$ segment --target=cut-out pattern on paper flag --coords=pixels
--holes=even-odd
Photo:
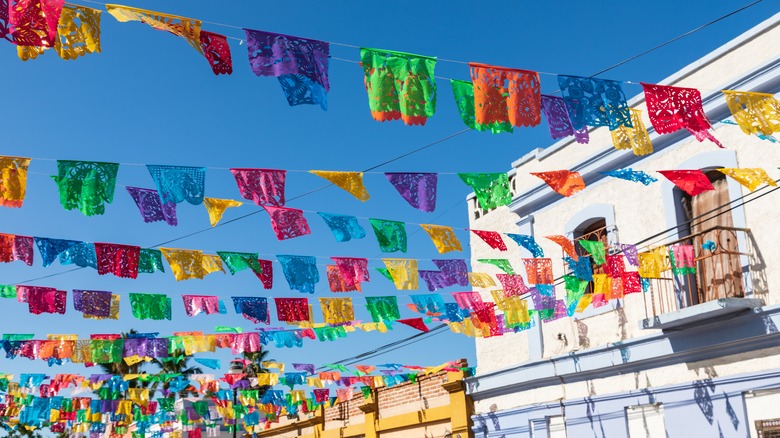
[[[650,120],[656,131],[660,134],[671,133],[683,128],[687,129],[699,141],[709,139],[720,147],[723,147],[710,131],[711,125],[703,109],[701,95],[698,89],[642,83]]]
[[[421,224],[421,226],[428,234],[435,245],[439,253],[442,254],[453,251],[462,251],[462,247],[460,242],[454,233],[452,227],[429,224]]]
[[[400,251],[405,253],[407,250],[407,236],[404,222],[401,222],[369,218],[371,224],[382,252],[395,252]]]
[[[320,305],[325,323],[330,324],[341,324],[350,322],[354,320],[354,311],[351,298],[319,298]]]
[[[273,264],[271,260],[258,259],[258,263],[262,269],[260,273],[255,272],[255,274],[260,281],[261,281],[265,290],[272,289],[273,285]]]
[[[641,279],[638,272],[632,271],[628,271],[624,273],[622,278],[623,282],[624,293],[626,294],[637,293],[642,292],[642,288]]]
[[[99,275],[104,275],[110,273],[118,277],[137,279],[138,271],[138,265],[140,254],[140,247],[134,246],[104,243],[95,243],[95,250],[97,258],[97,267]]]
[[[468,275],[469,282],[472,287],[479,288],[484,288],[493,287],[496,285],[492,277],[486,273],[476,272],[469,272]]]
[[[206,168],[202,167],[172,166],[154,165],[146,165],[154,181],[163,204],[173,203],[177,204],[186,201],[191,204],[196,205],[201,204],[203,200],[205,188],[205,178]]]
[[[369,106],[373,119],[380,122],[402,119],[406,125],[424,125],[429,117],[434,115],[436,107],[437,88],[434,79],[434,72],[437,58],[392,51],[361,48],[360,57],[365,76],[364,81],[369,101]]]
[[[400,318],[400,312],[397,303],[397,297],[393,296],[380,296],[376,297],[366,297],[366,306],[371,316],[373,322],[380,323],[380,322],[385,323],[392,322]]]
[[[316,213],[322,218],[330,229],[337,241],[344,242],[354,239],[363,239],[366,235],[366,231],[358,222],[356,217],[350,216],[332,214],[321,212]]]
[[[158,190],[126,186],[126,189],[136,204],[145,222],[148,223],[160,221],[164,221],[169,225],[174,226],[178,224],[176,213],[176,204],[172,203],[162,204]]]
[[[626,259],[631,265],[635,266],[639,266],[638,257],[638,250],[636,245],[630,244],[621,244],[620,247],[622,252]]]
[[[197,51],[202,54],[201,41],[200,42],[201,21],[199,20],[131,7],[112,4],[107,4],[106,9],[118,22],[140,21],[158,30],[163,30],[175,35],[183,38]]]
[[[507,173],[459,173],[458,175],[464,183],[472,187],[479,204],[482,209],[491,209],[510,204],[512,199]]]
[[[455,80],[450,81],[455,101],[461,118],[465,125],[471,129],[479,131],[491,131],[492,133],[513,132],[513,126],[508,120],[485,124],[476,123],[476,109],[473,83],[469,81]]]
[[[642,171],[635,171],[630,168],[625,168],[612,171],[600,172],[601,173],[608,176],[625,180],[640,183],[646,186],[659,180],[646,173]]]
[[[398,173],[388,172],[384,174],[388,180],[398,192],[412,207],[425,212],[432,212],[436,209],[437,192],[438,174],[434,173]]]
[[[445,288],[453,285],[453,280],[440,271],[428,270],[419,270],[418,273],[425,283],[429,291]],[[394,280],[388,270],[388,277],[392,282]]]
[[[364,202],[368,200],[370,196],[363,183],[363,172],[349,172],[333,171],[311,170],[309,172],[313,174],[329,181],[338,187],[349,193],[357,199]]]
[[[490,264],[495,266],[505,273],[507,274],[514,275],[515,272],[508,259],[478,259],[477,262],[482,263]]]
[[[18,260],[22,261],[29,266],[32,266],[34,254],[33,246],[34,238],[30,237],[7,234],[0,234],[0,262],[7,263]]]
[[[77,209],[87,216],[105,214],[105,203],[112,203],[116,182],[116,178],[119,164],[115,163],[92,162],[57,160],[58,174],[51,176],[58,186],[61,205],[67,210]]]
[[[278,240],[284,240],[299,237],[306,235],[311,234],[311,231],[302,210],[291,208],[281,207],[263,206],[268,213],[271,220],[271,224]]]
[[[564,278],[566,292],[567,314],[571,317],[579,307],[588,285],[588,282],[579,279],[570,275],[566,275]]]
[[[525,266],[528,282],[535,285],[544,284],[553,284],[554,280],[552,269],[552,260],[548,258],[539,258],[527,259],[522,259]]]
[[[268,311],[268,302],[266,297],[231,297],[234,304],[235,312],[242,315],[245,318],[255,323],[259,323],[270,324],[270,315]]]
[[[727,90],[723,90],[727,104],[734,119],[740,127],[742,131],[749,135],[754,134],[758,135],[769,136],[780,131],[780,102],[772,94],[762,93]]]
[[[260,206],[281,206],[285,205],[285,194],[286,174],[286,170],[242,168],[231,168],[230,170],[235,179],[241,195],[245,199],[250,200]]]
[[[22,207],[26,194],[28,166],[31,160],[30,158],[0,156],[0,206],[14,208],[18,208]]]
[[[593,271],[591,263],[591,256],[580,256],[577,260],[569,257],[564,257],[564,261],[566,262],[568,266],[570,271],[578,278],[582,280],[590,282],[592,279]]]
[[[244,29],[246,33],[249,62],[252,70],[257,76],[269,76],[278,78],[290,106],[305,104],[319,104],[324,111],[328,108],[327,93],[329,89],[328,69],[329,49],[329,43],[327,42],[255,30]]]
[[[81,56],[92,53],[97,53],[101,52],[100,41],[100,23],[101,11],[81,6],[63,5],[57,27],[57,35],[54,40],[54,49],[63,60],[74,60]],[[44,53],[46,46],[17,46],[18,57],[23,60],[34,59],[40,54]]]
[[[161,252],[168,262],[177,281],[195,278],[202,279],[207,275],[222,269],[221,261],[217,256],[215,261],[209,256],[202,253],[203,251],[167,248],[159,248]]]
[[[17,286],[17,293],[24,295],[30,313],[37,315],[44,313],[57,314],[65,314],[67,305],[67,292],[53,288],[28,286]]]
[[[554,235],[552,236],[545,236],[545,238],[552,241],[561,246],[564,252],[570,257],[575,260],[579,259],[572,241],[566,237],[562,235]]]
[[[370,281],[370,275],[368,269],[368,260],[364,258],[331,257],[340,271],[342,276],[348,284],[357,284]]]
[[[56,39],[58,23],[65,0],[7,0],[7,7],[8,30],[11,31],[9,40],[18,46],[53,47]]]
[[[508,123],[517,127],[538,125],[541,120],[541,100],[540,83],[538,73],[532,71],[508,68],[476,63],[469,63],[473,87],[475,114],[475,124],[502,129]]]
[[[468,267],[465,260],[461,259],[435,259],[431,261],[440,269],[442,276],[447,279],[448,286],[453,285],[464,286],[468,286]]]
[[[94,244],[85,242],[80,242],[69,247],[59,254],[59,261],[61,265],[69,265],[73,264],[80,267],[90,267],[97,270],[97,258]]]
[[[671,247],[669,252],[670,264],[675,275],[696,274],[695,250],[693,245],[680,244]]]
[[[535,240],[533,236],[528,235],[510,234],[505,234],[509,237],[516,242],[516,243],[530,252],[534,258],[539,258],[544,257],[544,253],[542,249]]]
[[[518,296],[524,293],[528,292],[528,288],[525,283],[521,275],[501,274],[497,274],[496,277],[502,285],[502,287],[506,296]]]
[[[344,275],[337,265],[326,265],[326,271],[329,288],[332,292],[341,292],[362,291],[361,286],[359,282],[349,281]]]
[[[147,319],[156,320],[171,320],[171,300],[168,296],[161,294],[130,293],[129,298],[133,315],[136,319],[143,320]]]
[[[650,251],[641,253],[638,254],[639,264],[638,270],[639,274],[642,278],[660,278],[662,272],[669,269],[668,259],[667,257],[668,253],[666,247],[663,246]]]
[[[469,230],[479,237],[487,244],[492,248],[501,251],[507,251],[507,248],[502,238],[500,233],[493,231],[477,230],[471,229]]]
[[[653,146],[646,128],[641,118],[642,111],[637,109],[630,109],[632,125],[632,127],[620,126],[611,132],[612,141],[615,148],[619,150],[627,149],[631,149],[636,156],[641,156],[649,154],[653,152]]]
[[[75,310],[81,312],[85,315],[104,318],[110,316],[112,292],[103,291],[81,290],[73,290],[73,302]]]
[[[38,248],[42,258],[42,262],[44,267],[51,265],[58,257],[63,252],[69,248],[80,243],[79,241],[59,239],[55,239],[35,237],[35,243]]]
[[[715,190],[715,189],[707,176],[700,170],[668,170],[670,171],[658,170],[661,174],[678,187],[689,195],[694,196],[706,191]]]
[[[605,273],[609,276],[613,278],[621,278],[625,272],[625,268],[624,259],[621,254],[606,254],[606,262],[604,268]]]
[[[219,313],[219,298],[216,296],[190,295],[182,295],[183,302],[186,314],[191,317],[203,313],[207,314],[207,315]]]
[[[257,274],[262,274],[262,268],[259,263],[258,254],[256,253],[245,253],[233,252],[217,251],[217,254],[228,268],[229,272],[233,275],[238,272],[242,271],[246,269],[250,269]]]
[[[200,41],[201,50],[209,63],[215,75],[224,74],[232,75],[232,60],[229,45],[225,36],[210,32],[201,30],[199,37]]]
[[[401,290],[418,290],[418,261],[415,259],[382,259],[392,278],[396,289]]]
[[[541,101],[542,109],[548,124],[549,129],[552,139],[556,140],[569,136],[574,135],[576,143],[587,144],[589,141],[589,134],[586,126],[581,129],[577,130],[573,128],[566,102],[561,97],[546,95],[541,95]]]
[[[471,291],[469,292],[455,292],[451,294],[460,308],[469,310],[474,311],[481,308],[485,305],[479,293]]]
[[[157,271],[164,272],[164,266],[162,262],[162,254],[160,250],[154,249],[142,248],[139,255],[138,270],[139,273],[153,273]]]
[[[420,313],[433,314],[439,314],[446,311],[445,304],[440,294],[418,294],[416,295],[410,295],[414,306],[416,307],[416,311]]]
[[[209,216],[210,223],[212,227],[216,226],[223,216],[224,213],[227,208],[243,206],[242,202],[229,199],[222,199],[203,197],[203,203]],[[176,204],[168,204],[172,206]]]
[[[718,171],[730,177],[748,189],[752,192],[763,183],[776,187],[777,183],[772,179],[770,178],[765,170],[761,168],[719,168]]]
[[[289,285],[290,289],[299,291],[305,293],[314,293],[315,284],[319,282],[320,278],[319,272],[316,265],[316,256],[277,255],[277,259],[280,263],[285,277]]]
[[[597,265],[603,265],[606,261],[606,252],[604,243],[600,241],[594,241],[581,239],[577,241],[582,247],[589,255],[593,261]]]
[[[610,130],[614,130],[621,126],[632,127],[632,123],[628,105],[620,83],[616,81],[601,79],[558,75],[558,82],[574,129],[578,130],[588,126],[608,126]]]
[[[97,319],[95,320],[105,319],[118,320],[120,315],[120,295],[116,294],[111,294],[111,297],[109,315],[106,317],[102,317],[91,315],[83,314],[83,319]]]
[[[309,321],[310,315],[308,301],[306,298],[274,298],[277,311],[277,320],[285,322],[304,322]]]
[[[568,197],[584,189],[585,188],[585,184],[581,176],[578,172],[574,172],[567,170],[555,170],[557,171],[539,172],[531,172],[531,174],[543,180],[548,186],[561,195]]]

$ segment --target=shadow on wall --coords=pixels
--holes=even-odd
[[[766,263],[752,233],[746,233],[748,240],[748,254],[750,254],[748,262],[748,269],[749,269],[753,293],[756,295],[766,295],[769,291],[768,286],[768,282],[766,274]]]

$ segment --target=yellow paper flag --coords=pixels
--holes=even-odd
[[[3,156],[0,159],[0,206],[15,208],[21,207],[26,196],[27,174],[30,158],[11,157]]]
[[[311,173],[327,180],[346,191],[359,200],[364,202],[370,198],[370,196],[363,183],[363,172],[346,172],[330,171],[310,170]]]
[[[202,279],[207,275],[214,272],[219,271],[225,272],[222,264],[222,260],[216,255],[204,255],[201,251],[195,250],[190,250],[166,248],[159,248],[163,255],[171,266],[171,269],[177,281],[194,278]]]
[[[325,322],[329,324],[336,324],[354,321],[354,312],[351,298],[319,298],[319,300]]]
[[[616,149],[632,149],[634,154],[638,156],[649,154],[653,152],[653,146],[646,128],[641,118],[641,110],[635,109],[630,109],[631,115],[631,120],[633,127],[620,126],[611,132],[613,144]]]
[[[199,20],[131,7],[113,4],[106,4],[106,10],[120,22],[139,21],[159,30],[163,30],[186,39],[188,43],[200,53],[203,54],[200,41],[201,21]]]
[[[761,168],[719,168],[718,171],[730,177],[748,189],[752,192],[763,183],[765,183],[771,186],[777,186],[777,183],[769,177],[765,170]]]
[[[395,287],[399,290],[417,290],[419,278],[418,271],[418,261],[415,259],[405,259],[390,258],[386,259],[382,259],[386,266],[393,280]]]
[[[439,253],[442,254],[453,251],[462,251],[462,247],[460,241],[455,235],[451,227],[429,224],[421,224],[421,227],[427,232],[434,243]]]
[[[495,282],[489,274],[477,272],[468,272],[468,278],[470,283],[473,287],[480,288],[485,288],[492,287],[496,286]]]
[[[205,197],[203,199],[203,204],[206,208],[208,213],[211,225],[213,227],[220,221],[224,213],[227,208],[243,206],[243,202],[241,202],[229,199],[221,199]]]
[[[722,90],[725,95],[727,104],[736,122],[745,133],[750,135],[755,134],[760,134],[767,136],[780,131],[780,103],[772,94],[726,90]]]

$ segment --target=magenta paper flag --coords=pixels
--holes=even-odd
[[[353,286],[357,283],[366,282],[370,281],[370,278],[368,268],[368,260],[364,258],[330,257],[332,258],[341,273],[342,278],[344,279],[348,286]]]
[[[522,276],[518,275],[502,274],[496,274],[496,278],[501,282],[504,292],[505,296],[518,296],[529,291],[528,287],[526,286]]]
[[[260,206],[281,206],[285,205],[285,194],[286,170],[243,168],[232,168],[230,170],[235,179],[242,197],[255,203]]]
[[[188,295],[182,295],[185,311],[188,316],[194,316],[200,313],[211,314],[219,314],[219,298],[216,296]]]
[[[284,240],[307,235],[311,233],[308,223],[303,214],[302,210],[290,208],[265,206],[264,207],[269,214],[273,228],[278,240]]]
[[[438,173],[397,173],[389,172],[384,174],[388,180],[398,192],[412,207],[425,212],[432,212],[436,209]]]
[[[9,234],[0,234],[0,262],[4,263],[8,263],[19,260],[22,261],[29,266],[32,266],[34,254],[33,245],[34,241],[33,237],[21,236]]]
[[[65,314],[67,302],[67,292],[52,288],[40,287],[27,287],[25,292],[30,314],[35,314],[50,313]]]
[[[477,292],[456,292],[452,294],[455,300],[459,307],[463,309],[474,310],[482,308],[484,304],[479,293]]]

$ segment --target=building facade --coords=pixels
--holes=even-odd
[[[386,438],[416,437],[423,438],[472,438],[472,425],[473,403],[466,393],[463,371],[454,372],[445,370],[426,375],[420,375],[415,382],[410,381],[394,386],[374,389],[367,399],[358,389],[351,400],[336,403],[332,406],[322,406],[316,411],[296,419],[282,420],[266,430],[254,432],[256,438],[280,438],[295,437],[318,438]],[[466,361],[461,359],[460,364],[466,368]]]
[[[530,329],[476,340],[478,364],[476,376],[466,380],[475,405],[473,433],[478,437],[770,437],[780,422],[780,274],[773,261],[780,260],[780,232],[776,223],[780,194],[773,186],[751,192],[715,168],[764,168],[773,180],[780,178],[780,147],[773,142],[743,133],[733,121],[721,89],[776,93],[780,92],[780,13],[659,83],[699,89],[716,138],[726,147],[721,149],[708,140],[699,142],[684,130],[662,136],[654,132],[648,119],[643,94],[629,100],[630,107],[641,109],[655,152],[638,156],[630,150],[615,150],[608,128],[590,129],[590,143],[580,145],[570,138],[531,152],[513,163],[509,173],[513,199],[512,204],[486,212],[469,196],[470,228],[534,236],[552,262],[556,279],[568,273],[561,248],[543,236],[564,235],[573,240],[604,241],[609,253],[619,253],[622,244],[636,244],[641,252],[683,244],[695,248],[696,274],[675,275],[669,270],[645,284],[645,291],[626,295],[598,307],[590,306],[573,316],[545,322],[536,317]],[[653,171],[701,169],[716,189],[691,198],[664,179],[648,186],[604,176],[601,172],[631,167],[657,176]],[[563,198],[530,173],[560,169],[579,172],[588,186],[573,197]],[[518,264],[531,254],[515,245],[499,254],[476,236],[472,236],[472,269],[493,274],[501,272],[477,260],[501,257]],[[556,291],[557,299],[566,299],[562,285]],[[479,290],[485,300],[491,300],[490,290]]]

